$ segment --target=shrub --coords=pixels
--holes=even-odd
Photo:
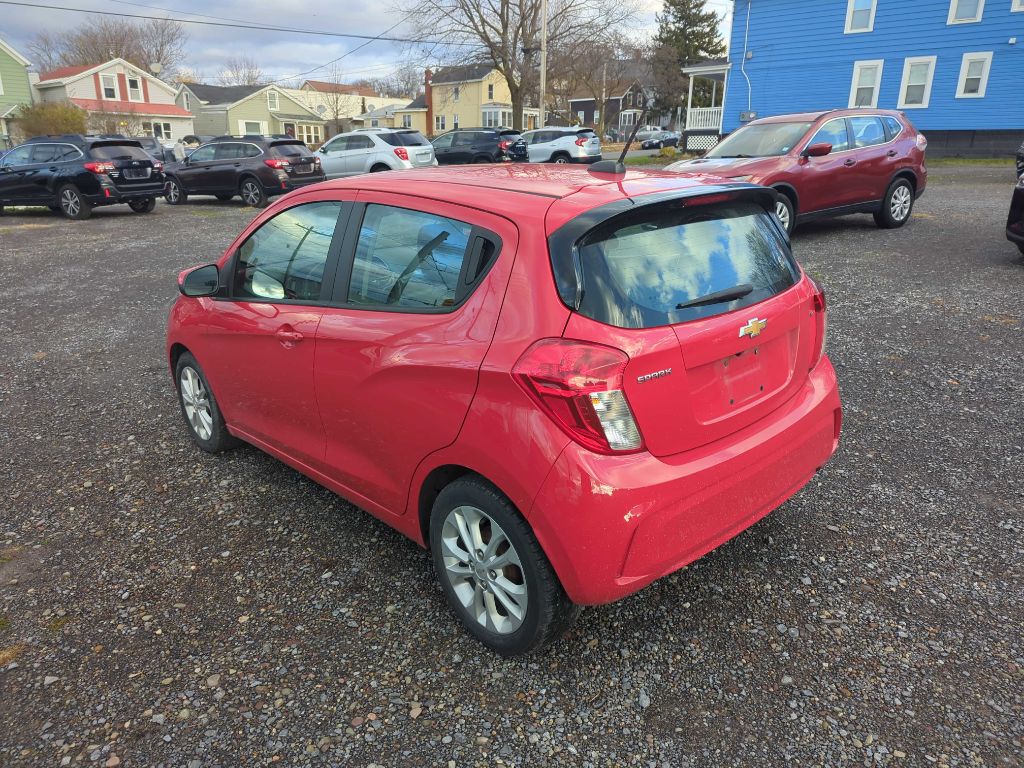
[[[16,126],[19,133],[25,138],[54,134],[82,134],[86,132],[86,113],[70,102],[46,102],[21,107],[16,118]]]

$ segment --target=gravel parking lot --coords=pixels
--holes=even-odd
[[[1024,496],[1022,256],[1002,236],[1013,177],[1008,167],[940,166],[906,229],[882,232],[865,216],[808,225],[795,235],[796,256],[828,287],[830,353],[839,373],[845,408],[845,437],[834,461],[796,498],[701,561],[618,604],[585,611],[569,637],[545,654],[510,662],[491,655],[464,634],[444,604],[426,553],[369,516],[253,448],[211,458],[192,447],[180,418],[163,352],[165,322],[179,269],[214,259],[254,213],[240,205],[204,201],[140,217],[121,207],[97,210],[91,221],[72,224],[44,210],[0,219],[0,765],[207,766],[289,765],[400,766],[702,766],[857,765],[1018,766],[1024,764]]]

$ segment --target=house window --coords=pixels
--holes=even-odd
[[[135,101],[137,102],[142,101],[142,92],[140,80],[138,78],[128,77],[127,79],[128,93],[128,97],[130,101]]]
[[[905,59],[898,108],[927,108],[929,103],[933,77],[937,56],[929,57],[914,57]]]
[[[452,124],[453,122],[453,129],[458,129],[459,125],[459,116],[458,114],[454,114]]]
[[[511,127],[513,123],[512,110],[505,110],[501,112],[501,119],[500,126],[507,127]]]
[[[585,111],[581,110],[577,111],[577,117],[579,124],[583,124],[585,121]]]
[[[964,53],[958,83],[956,98],[984,98],[986,91],[993,53],[989,52]]]
[[[854,62],[853,76],[848,107],[877,107],[880,84],[884,61],[880,60]]]
[[[371,126],[369,126],[375,128],[379,127],[379,119],[374,118],[370,120]]]
[[[299,124],[297,127],[297,138],[305,143],[310,145],[315,144],[319,144],[321,140],[321,131],[319,125],[307,124]]]
[[[268,109],[272,111],[278,111],[280,107],[279,104],[279,94],[275,91],[272,90],[267,92],[267,101]]]
[[[115,75],[111,74],[101,74],[102,99],[111,100],[119,100],[119,96],[117,86],[117,79]]]
[[[440,131],[446,130],[446,123],[444,115],[435,115],[435,124],[434,126],[435,132]]]
[[[848,5],[845,30],[846,34],[869,32],[873,30],[877,0],[848,0]]]
[[[1013,0],[1013,4],[1011,8],[1011,12],[1024,12],[1024,0]]]
[[[985,0],[951,0],[947,24],[972,23],[981,21],[983,13],[984,5]]]
[[[187,111],[191,111],[189,94],[187,92],[183,92],[183,106]]]
[[[243,124],[243,133],[246,135],[262,135],[262,123],[255,121],[245,121]]]
[[[594,114],[594,124],[596,125],[600,122],[601,116],[600,110],[595,109]]]
[[[411,128],[412,124],[412,114],[402,114],[402,128]]]
[[[487,96],[488,100],[493,100],[494,96],[494,84],[488,84],[487,89]],[[1024,3],[1024,0],[1020,0],[1020,2]]]
[[[453,99],[454,103],[459,101],[460,93],[460,88],[459,86],[455,86],[453,90]]]

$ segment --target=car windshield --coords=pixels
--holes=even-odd
[[[416,131],[408,132],[382,133],[378,135],[383,141],[392,146],[428,146],[429,142],[423,135]]]
[[[706,154],[707,158],[757,157],[780,156],[790,151],[806,133],[813,123],[807,122],[777,122],[748,125],[737,130]]]

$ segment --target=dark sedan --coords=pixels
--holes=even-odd
[[[642,149],[660,149],[664,147],[675,147],[679,145],[680,134],[670,131],[665,131],[657,133],[643,141],[641,145]]]

